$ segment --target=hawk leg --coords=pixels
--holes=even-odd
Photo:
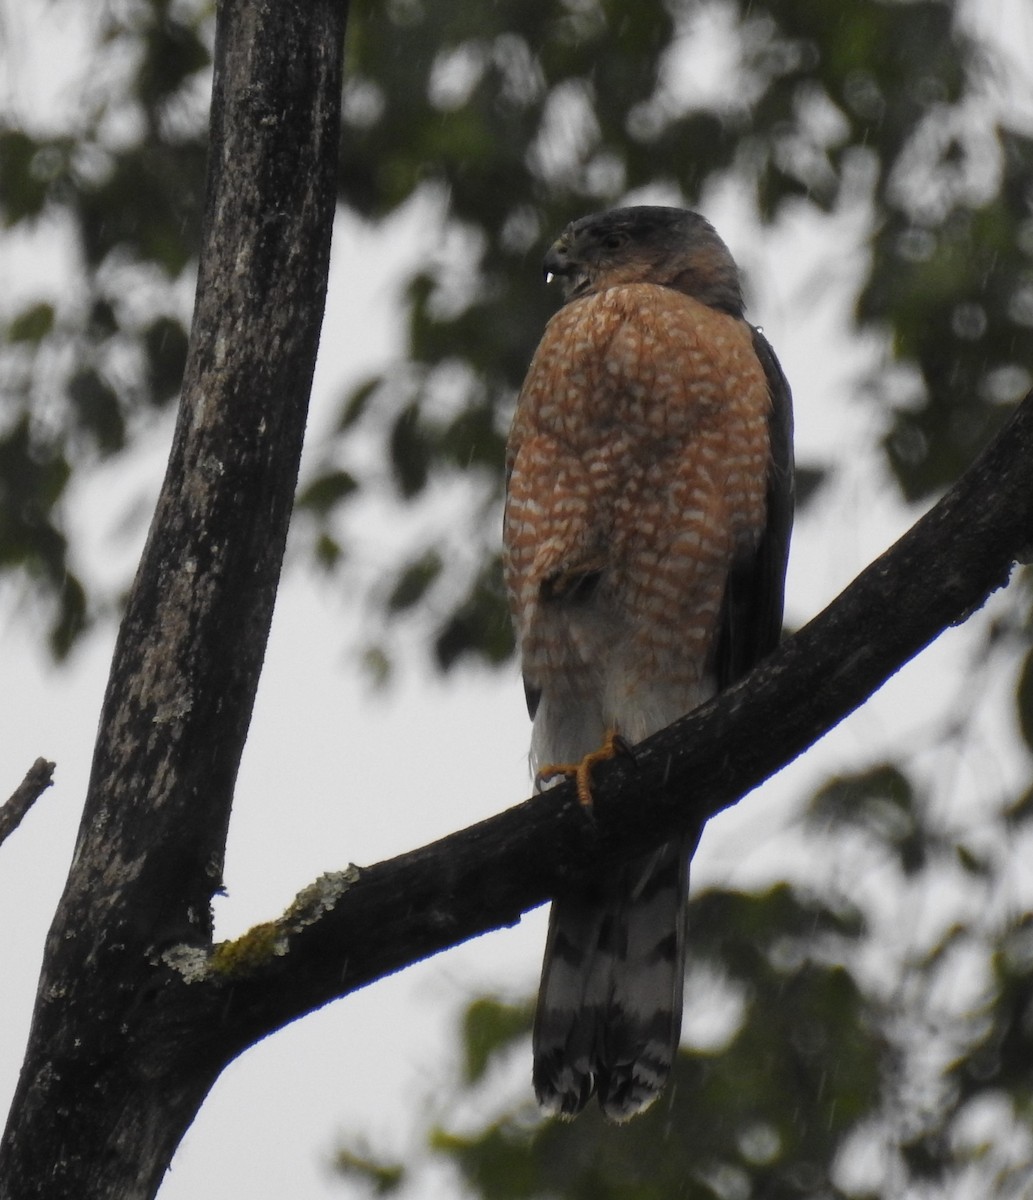
[[[590,777],[591,770],[597,763],[611,759],[621,754],[633,757],[632,748],[621,736],[616,729],[611,729],[607,733],[601,746],[583,757],[578,763],[546,764],[536,772],[536,785],[561,775],[574,775],[579,802],[585,809],[591,809],[593,802]]]

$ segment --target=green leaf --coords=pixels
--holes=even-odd
[[[885,762],[858,774],[831,779],[812,799],[807,814],[808,821],[813,825],[841,826],[850,825],[862,830],[895,854],[905,874],[914,875],[925,866],[928,849],[933,842],[930,831],[926,828],[920,804],[910,781],[900,766]]]
[[[388,1196],[397,1191],[406,1182],[406,1171],[403,1164],[396,1162],[386,1162],[359,1151],[341,1147],[334,1154],[334,1167],[344,1176],[354,1180],[368,1188],[374,1196]]]
[[[45,144],[37,141],[20,129],[0,129],[0,203],[5,225],[12,226],[27,218],[38,216],[42,210],[47,197],[48,180],[35,168]]]
[[[148,107],[153,107],[174,95],[188,78],[208,65],[210,61],[209,51],[191,28],[168,17],[166,9],[145,31],[143,38],[143,53],[138,70],[137,87],[141,101]]]
[[[7,330],[7,338],[13,342],[27,342],[38,343],[53,330],[55,317],[53,306],[47,303],[38,303],[21,311],[10,323]]]
[[[344,552],[338,541],[323,531],[316,540],[314,553],[317,563],[324,569],[329,571],[334,568],[341,562]]]
[[[1021,826],[1033,818],[1033,787],[1030,787],[1011,804],[1004,811],[1003,815],[1006,822],[1013,826]]]
[[[440,433],[437,440],[439,453],[462,469],[469,470],[478,465],[499,474],[505,459],[505,435],[497,429],[494,411],[490,406],[483,405],[469,408],[458,416],[447,428]]]
[[[892,763],[883,763],[858,773],[836,777],[828,781],[813,797],[808,808],[808,818],[811,822],[870,826],[876,813],[885,812],[884,822],[893,822],[899,830],[911,827],[914,795],[911,783],[900,767]]]
[[[82,185],[76,197],[80,235],[89,268],[99,267],[116,250],[133,261],[149,262],[159,267],[170,279],[177,278],[197,254],[205,149],[201,139],[164,145],[149,143],[126,150],[116,158],[107,176]]]
[[[121,449],[125,445],[126,431],[125,421],[119,397],[112,387],[92,368],[86,367],[76,372],[69,381],[67,390],[78,424],[91,434],[100,450],[105,453],[111,453]]]
[[[395,480],[399,490],[404,498],[411,499],[425,488],[428,479],[430,467],[430,451],[425,431],[420,426],[419,408],[415,405],[408,405],[394,422],[389,439],[389,452]]]
[[[337,426],[337,433],[345,433],[361,420],[367,410],[370,401],[383,382],[383,376],[375,375],[366,380],[351,391],[342,406]]]
[[[1008,1094],[1021,1110],[1027,1111],[1033,1101],[1033,958],[1028,917],[1021,917],[1005,931],[993,959],[993,990],[972,1024],[978,1035],[964,1043],[962,1052],[946,1073],[947,1080],[959,1090],[961,1101],[980,1095]]]
[[[483,1077],[494,1058],[509,1049],[516,1040],[524,1038],[530,1031],[531,1011],[528,1006],[507,1004],[492,998],[481,998],[472,1003],[464,1014],[462,1032],[464,1077],[467,1084],[476,1083]]]
[[[987,879],[993,876],[993,863],[984,855],[978,854],[968,846],[960,843],[955,846],[957,860],[964,870],[971,875]]]
[[[762,961],[774,962],[778,948],[788,942],[795,946],[794,958],[802,959],[814,954],[838,939],[857,939],[866,928],[859,913],[852,909],[834,908],[820,898],[804,895],[789,884],[781,882],[764,891],[747,893],[714,888],[691,897],[689,907],[689,925],[694,957],[718,963],[734,977],[748,982],[754,977]]]
[[[188,340],[187,331],[179,320],[168,316],[158,318],[146,327],[142,337],[148,362],[148,378],[153,399],[159,406],[164,404],[180,393],[187,356]]]
[[[54,511],[71,475],[71,467],[59,448],[36,433],[28,416],[24,413],[0,438],[0,566],[28,565],[34,574],[55,583],[64,579],[67,570],[65,537],[55,524]]]
[[[389,612],[396,613],[409,609],[422,600],[427,591],[442,572],[443,562],[436,551],[431,550],[413,562],[409,563],[401,572],[387,598],[387,608]]]
[[[87,328],[91,337],[98,341],[102,341],[119,332],[120,328],[119,320],[113,304],[110,300],[103,297],[98,297],[94,301],[90,309]]]
[[[462,602],[436,634],[434,645],[435,655],[439,668],[447,671],[464,655],[477,655],[492,663],[505,662],[513,653],[513,633],[501,577],[501,561],[497,556],[482,571]]]
[[[370,645],[365,648],[362,658],[363,669],[375,688],[385,688],[390,681],[393,673],[393,666],[391,658],[384,648],[378,645]]]
[[[342,469],[333,469],[319,476],[307,484],[297,496],[296,507],[311,511],[322,517],[326,517],[332,509],[356,491],[359,485],[351,473]]]
[[[526,1132],[507,1122],[484,1131],[478,1138],[464,1138],[439,1130],[432,1131],[429,1140],[432,1149],[452,1159],[460,1169],[464,1178],[475,1194],[497,1200],[524,1200],[544,1194],[542,1174]],[[600,1200],[607,1194],[600,1193]],[[574,1183],[568,1174],[568,1182]]]
[[[49,632],[49,640],[50,648],[55,660],[60,661],[66,658],[77,640],[87,627],[87,605],[86,594],[81,582],[72,573],[65,573],[58,597],[57,611]]]

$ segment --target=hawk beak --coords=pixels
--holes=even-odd
[[[591,283],[590,276],[584,266],[571,259],[568,245],[564,238],[559,238],[548,251],[543,261],[543,271],[546,284],[550,284],[556,280],[560,281],[565,302],[584,293]]]
[[[554,280],[571,272],[571,267],[568,260],[566,247],[559,241],[552,245],[546,254],[543,261],[543,271],[546,284],[551,284]]]

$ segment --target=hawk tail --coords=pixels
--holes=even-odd
[[[670,1072],[680,1036],[685,949],[685,919],[689,856],[694,842],[666,844],[654,853],[634,861],[609,877],[589,881],[578,891],[558,897],[553,905],[534,1029],[534,1088],[543,1109],[572,1118],[596,1091],[607,1118],[625,1121],[654,1102]]]

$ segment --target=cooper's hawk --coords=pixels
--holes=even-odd
[[[704,217],[686,210],[649,206],[618,209],[578,220],[567,227],[545,257],[546,277],[562,281],[566,303],[548,323],[522,388],[508,446],[508,492],[505,522],[506,574],[532,725],[533,768],[578,762],[615,732],[632,744],[673,722],[747,670],[778,642],[792,506],[791,400],[787,382],[766,339],[745,321],[738,271],[727,249]],[[596,1089],[606,1116],[625,1120],[654,1100],[670,1071],[681,1027],[688,864],[700,830],[646,856],[572,885],[554,900],[534,1032],[534,1086],[544,1108],[566,1115],[577,1113]]]

